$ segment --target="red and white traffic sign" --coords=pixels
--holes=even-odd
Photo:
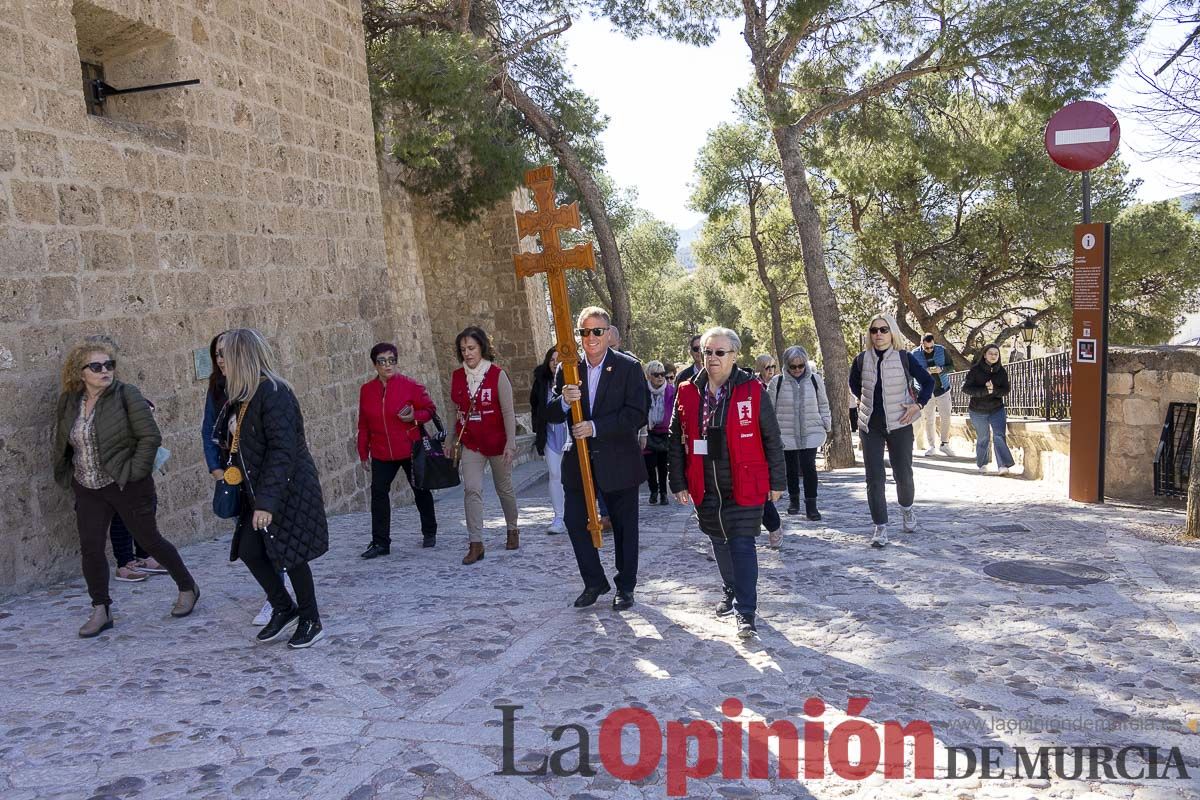
[[[1120,127],[1115,114],[1103,104],[1091,101],[1079,101],[1067,105],[1054,114],[1047,125],[1044,138],[1046,150],[1053,161],[1065,169],[1081,172],[1093,169],[1105,163],[1116,151],[1119,143]]]

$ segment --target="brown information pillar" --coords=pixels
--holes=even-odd
[[[1069,499],[1081,502],[1102,503],[1104,495],[1105,430],[1106,424],[1109,244],[1109,223],[1077,224],[1074,231],[1072,364],[1071,377],[1071,441]]]

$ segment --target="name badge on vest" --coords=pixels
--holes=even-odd
[[[708,442],[703,439],[697,439],[692,442],[692,448],[693,455],[708,455]]]
[[[477,412],[468,415],[468,421],[482,422],[482,417],[481,413]]]
[[[753,404],[751,400],[745,400],[737,403],[738,421],[741,426],[748,426],[753,424],[752,414],[753,410]]]

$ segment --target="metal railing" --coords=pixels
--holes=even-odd
[[[1193,455],[1193,439],[1198,406],[1193,403],[1170,403],[1154,459],[1154,494],[1160,496],[1183,498],[1187,496]]]
[[[1062,352],[1034,359],[1015,362],[1004,365],[1012,388],[1005,400],[1008,416],[1037,418],[1047,420],[1070,420],[1071,398],[1071,364],[1070,353]],[[953,413],[966,414],[970,398],[961,391],[967,371],[950,373]]]

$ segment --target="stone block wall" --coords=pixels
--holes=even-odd
[[[1105,475],[1105,494],[1114,498],[1140,500],[1153,498],[1153,461],[1165,419],[1171,402],[1196,403],[1200,384],[1200,347],[1163,346],[1159,347],[1110,347],[1107,404],[1107,437]]]
[[[0,579],[0,595],[78,572],[76,534],[69,492],[53,484],[50,471],[50,434],[61,359],[72,343],[89,334],[108,334],[120,348],[119,378],[138,384],[157,405],[157,418],[173,456],[159,482],[161,530],[179,544],[229,529],[209,512],[212,483],[204,467],[199,431],[206,387],[192,360],[214,334],[234,326],[259,327],[277,347],[282,373],[296,386],[330,513],[367,508],[366,476],[357,466],[354,448],[358,386],[373,375],[366,352],[376,340],[398,343],[402,369],[435,387],[446,371],[437,354],[448,347],[443,330],[431,326],[414,235],[437,235],[427,216],[386,238],[358,1],[352,0],[6,0],[0,3],[0,346]],[[106,81],[118,88],[198,77],[199,86],[111,98],[102,117],[88,113],[80,61],[102,65]],[[503,356],[523,372],[532,347],[506,341]],[[486,248],[498,271],[504,245],[498,232]],[[505,290],[496,283],[477,295],[491,307]],[[449,281],[466,282],[459,263]]]

